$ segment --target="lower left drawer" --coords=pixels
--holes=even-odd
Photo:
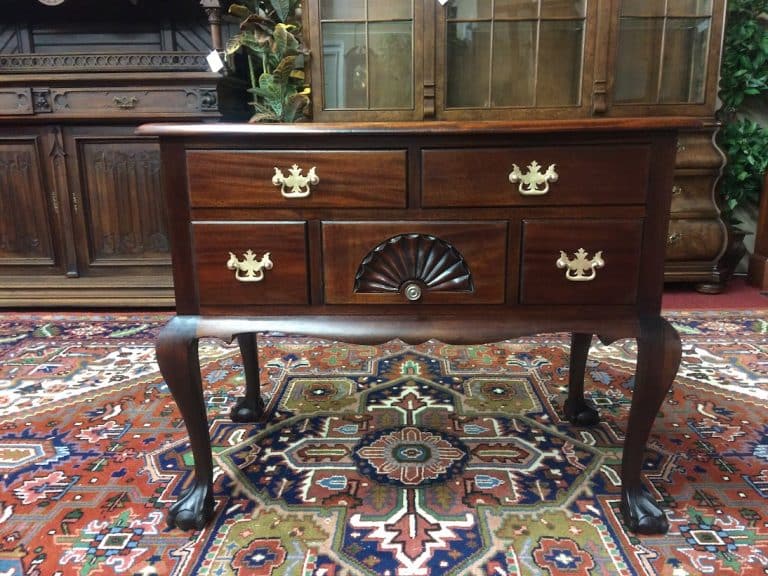
[[[194,262],[199,290],[200,306],[213,305],[241,305],[308,304],[307,246],[305,222],[193,222]]]

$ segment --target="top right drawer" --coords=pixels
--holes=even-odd
[[[422,206],[427,207],[482,207],[536,205],[610,205],[641,204],[645,202],[650,170],[650,146],[642,144],[612,144],[608,145],[580,145],[480,148],[422,149]]]

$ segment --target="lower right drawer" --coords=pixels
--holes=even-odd
[[[636,301],[642,242],[643,220],[575,219],[525,219],[523,225],[520,302],[524,304],[631,304]]]

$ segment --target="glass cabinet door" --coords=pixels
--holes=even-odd
[[[583,92],[586,48],[588,0],[448,0],[440,27],[445,38],[437,43],[438,57],[438,73],[443,73],[441,101],[446,111],[466,109],[477,115],[479,110],[494,111],[494,116],[507,111],[520,114],[523,109],[542,108],[552,115],[552,108],[568,108],[577,115],[584,100]]]
[[[414,33],[415,17],[414,0],[313,0],[310,7],[313,11],[314,30],[319,30],[319,38],[312,38],[312,53],[320,55],[312,75],[319,73],[322,79],[321,111],[347,111],[346,117],[355,117],[351,112],[406,112],[415,110],[416,84],[414,68]]]
[[[618,26],[618,42],[614,66],[613,105],[634,104],[662,105],[667,104],[703,104],[707,98],[710,51],[714,10],[718,0],[620,0]]]

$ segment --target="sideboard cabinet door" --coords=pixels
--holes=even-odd
[[[159,146],[155,140],[133,136],[134,127],[85,127],[76,126],[65,129],[66,147],[72,169],[69,174],[74,221],[77,234],[77,252],[79,268],[90,277],[107,276],[119,283],[130,277],[134,283],[146,279],[150,286],[153,279],[169,278],[170,253],[166,227],[166,213],[162,195]]]
[[[60,146],[60,133],[51,133],[45,128],[15,128],[0,130],[0,277],[12,286],[16,280],[26,275],[37,276],[71,274],[75,273],[73,258],[68,262],[67,254],[72,254],[72,240],[64,236],[62,222],[67,216],[66,190],[59,189],[57,184],[66,186],[66,182],[56,181],[56,173],[63,158],[63,150]]]

